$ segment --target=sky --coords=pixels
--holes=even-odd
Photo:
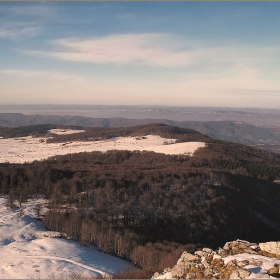
[[[2,105],[43,104],[129,105],[198,106],[280,108],[280,2],[0,2],[0,96]]]

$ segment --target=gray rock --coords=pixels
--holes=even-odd
[[[158,273],[154,274],[153,278],[159,277],[165,273],[171,273],[169,274],[172,278],[183,279],[197,279],[197,277],[211,279],[219,279],[222,277],[233,279],[247,279],[250,275],[256,278],[269,278],[278,277],[280,267],[279,262],[276,259],[274,267],[270,268],[265,274],[255,274],[251,275],[251,272],[245,268],[247,265],[262,266],[262,261],[253,257],[260,254],[260,250],[280,255],[280,241],[274,242],[260,243],[260,245],[242,240],[235,240],[237,241],[227,242],[224,247],[214,251],[208,248],[204,248],[195,252],[194,254],[191,254],[186,251],[182,254],[177,263],[172,269],[166,268],[162,274]],[[241,261],[233,259],[225,265],[223,258],[232,255],[239,254],[244,253],[251,254],[252,258],[250,257]]]
[[[275,241],[277,242],[272,242],[260,243],[259,246],[262,251],[265,251],[271,253],[280,255],[280,241]]]
[[[230,244],[233,242],[228,242],[224,245],[223,249],[225,250],[229,250],[230,248]]]
[[[238,267],[243,267],[249,264],[249,261],[248,260],[244,260],[242,261],[238,261],[237,264]]]
[[[279,274],[280,272],[280,264],[278,263],[279,264],[274,264],[274,267],[270,268],[267,272],[267,274],[271,275],[272,274]]]
[[[228,254],[227,250],[220,248],[219,247],[217,254],[218,252],[218,255],[222,256],[220,257],[224,257],[228,256]]]
[[[208,268],[206,269],[205,269],[204,273],[205,277],[209,278],[213,276],[213,270]]]
[[[161,275],[157,272],[155,272],[151,279],[154,279],[158,277],[159,276]]]
[[[259,279],[267,279],[271,277],[267,274],[258,274],[254,276],[256,277],[254,278]]]
[[[183,253],[177,262],[177,266],[178,265],[185,262],[197,262],[201,259],[199,257],[191,254],[187,252],[183,252]]]
[[[195,279],[196,277],[195,273],[187,273],[185,277],[185,279]]]
[[[208,255],[209,254],[203,251],[196,251],[194,254],[200,257],[204,257]]]
[[[251,274],[248,270],[240,268],[241,269],[238,269],[232,272],[232,274],[231,274],[229,279],[243,279],[247,278]]]
[[[251,245],[250,248],[251,249],[255,251],[259,251],[260,249],[259,245],[257,244],[253,245]]]
[[[202,251],[207,253],[210,254],[212,253],[212,250],[209,248],[203,248]]]
[[[188,267],[184,265],[176,265],[172,268],[171,272],[171,276],[174,278],[183,278],[183,277],[185,278],[187,270],[188,270]]]
[[[208,266],[209,268],[209,265],[205,259],[206,258],[202,258],[201,262],[207,270]]]

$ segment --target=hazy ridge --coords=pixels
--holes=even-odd
[[[177,126],[177,127],[194,129],[201,133],[216,139],[230,141],[243,144],[257,146],[261,148],[276,152],[280,152],[280,137],[278,128],[272,127],[258,127],[254,125],[243,122],[231,121],[179,121],[164,119],[132,119],[116,117],[112,118],[96,118],[80,116],[58,115],[27,115],[19,113],[0,113],[0,126],[8,128],[9,127],[14,127],[36,125],[49,124],[79,127],[102,127],[106,128],[115,127],[128,127],[138,125],[142,125],[154,123],[160,123]],[[0,131],[0,136],[3,136],[3,131],[8,131],[2,128]]]

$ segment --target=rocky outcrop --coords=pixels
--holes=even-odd
[[[204,248],[192,254],[188,252],[184,252],[178,260],[176,265],[172,268],[165,269],[163,273],[155,273],[152,278],[163,279],[235,279],[258,278],[276,278],[280,277],[280,254],[278,254],[280,242],[270,242],[257,244],[242,240],[235,240],[237,241],[227,242],[224,247],[214,251],[208,248]]]
[[[272,242],[260,243],[259,245],[261,250],[267,252],[272,253],[270,254],[275,254],[280,256],[280,241],[276,242]]]

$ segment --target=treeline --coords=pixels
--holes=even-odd
[[[86,245],[91,244],[97,246],[100,250],[129,260],[147,272],[146,277],[156,270],[161,270],[167,266],[164,260],[169,259],[171,266],[186,247],[190,252],[205,246],[215,248],[230,240],[243,239],[255,242],[261,242],[279,239],[280,229],[279,217],[280,213],[280,193],[279,184],[272,182],[280,177],[280,166],[276,155],[241,145],[209,139],[206,148],[198,150],[194,156],[167,155],[150,152],[115,151],[72,154],[54,157],[48,160],[35,162],[28,164],[0,164],[0,179],[1,193],[8,194],[11,206],[16,199],[22,204],[29,198],[41,195],[49,200],[49,211],[43,220],[47,228],[64,232],[67,238],[78,240]],[[174,134],[175,139],[181,135]],[[182,133],[182,137],[190,137]],[[138,278],[144,278],[142,273]]]
[[[52,124],[43,124],[41,125],[22,126],[18,127],[1,127],[0,125],[0,137],[7,138],[24,137],[28,136],[39,137],[45,136],[48,134],[48,130],[55,129],[81,129],[81,127],[77,126],[60,125]]]
[[[53,138],[46,141],[49,143],[63,142],[74,141],[78,141],[97,140],[110,139],[114,137],[125,137],[130,136],[134,137],[143,135],[147,135],[151,134],[158,135],[165,138],[173,138],[178,140],[176,142],[196,141],[200,141],[204,142],[206,141],[210,141],[210,138],[194,130],[190,129],[186,129],[168,125],[162,124],[152,124],[148,125],[142,125],[129,127],[109,128],[85,128],[85,133],[75,134],[61,135],[57,135]]]

